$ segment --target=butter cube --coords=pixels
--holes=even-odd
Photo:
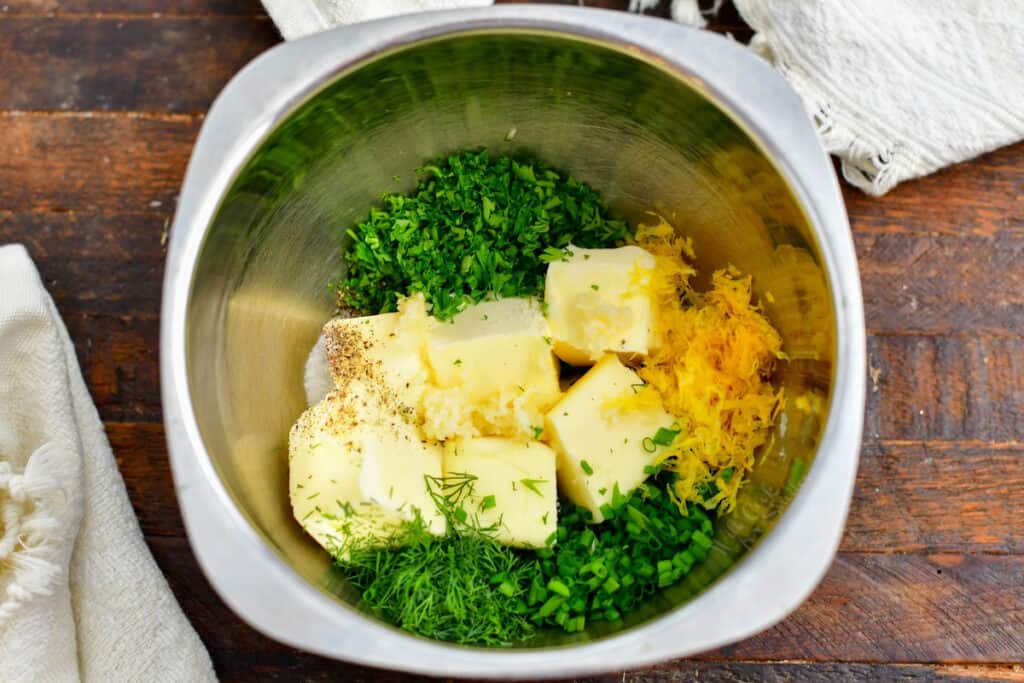
[[[560,396],[557,361],[553,355],[546,321],[536,300],[523,298],[507,298],[471,305],[455,316],[451,322],[438,322],[433,325],[427,338],[427,353],[435,385],[424,398],[425,435],[439,440],[459,436],[497,435],[526,439],[533,435],[532,427],[541,427],[543,414]]]
[[[324,548],[336,556],[349,541],[362,541],[371,546],[383,545],[402,521],[415,519],[417,510],[433,533],[444,534],[445,527],[426,486],[425,476],[440,476],[442,469],[442,451],[438,445],[422,441],[415,427],[401,416],[392,412],[375,398],[375,393],[356,381],[345,395],[337,390],[305,412],[294,425],[289,435],[289,491],[293,514],[303,528]]]
[[[423,388],[429,377],[424,351],[427,330],[429,325],[424,299],[421,294],[403,300],[399,306],[399,312],[351,318],[334,318],[324,326],[323,343],[334,386],[343,391],[350,382],[359,381],[386,386],[400,405],[400,410],[411,415],[416,411]]]
[[[506,545],[529,548],[542,548],[557,526],[556,456],[553,450],[539,441],[526,441],[496,437],[451,439],[444,448],[444,476],[455,479],[461,475],[474,476],[472,493],[463,503],[462,507],[471,519],[483,529],[495,525],[495,539]]]
[[[651,442],[659,428],[671,428],[675,419],[661,407],[660,400],[651,401],[652,395],[639,396],[638,392],[653,392],[634,371],[624,366],[615,354],[607,354],[570,388],[560,401],[547,414],[545,432],[558,456],[558,482],[566,496],[592,513],[594,522],[604,521],[601,505],[611,503],[616,486],[622,495],[627,495],[646,479],[645,468],[654,463],[663,448]]]
[[[570,247],[572,255],[567,261],[550,263],[545,282],[545,300],[548,306],[547,316],[556,355],[572,365],[589,365],[595,362],[607,351],[628,355],[646,354],[654,345],[654,311],[650,288],[650,280],[656,258],[636,245],[612,249],[585,249]]]

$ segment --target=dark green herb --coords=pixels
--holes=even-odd
[[[543,495],[539,489],[537,484],[547,483],[547,480],[541,479],[534,479],[524,478],[519,480],[522,485],[526,488],[539,496]]]
[[[593,475],[594,471],[591,465],[585,460],[580,460],[580,466],[584,473],[588,475],[588,476]]]
[[[680,432],[680,430],[676,430],[663,428],[659,428],[652,439],[652,441],[655,445],[662,446],[667,446],[671,444],[675,438]]]
[[[366,314],[395,310],[399,297],[422,291],[437,318],[448,319],[467,304],[490,297],[541,296],[548,261],[567,259],[567,245],[589,248],[617,246],[628,239],[627,223],[609,218],[595,190],[538,162],[501,156],[491,160],[486,150],[459,153],[420,169],[421,180],[411,195],[384,194],[381,208],[374,208],[365,220],[346,232],[351,240],[344,251],[347,273],[336,285],[342,305]]]
[[[644,485],[630,496],[624,496],[616,490],[615,501],[605,509],[606,520],[598,525],[590,524],[590,512],[563,502],[563,514],[558,524],[557,545],[537,551],[539,573],[523,591],[536,623],[560,627],[569,632],[581,630],[590,621],[617,620],[660,589],[678,581],[708,556],[712,524],[704,511],[695,508],[683,517],[660,481]]]
[[[796,457],[791,466],[785,489],[787,495],[793,496],[795,493],[806,472],[806,464],[803,458]]]
[[[423,636],[464,644],[503,645],[521,642],[533,636],[535,628],[519,586],[527,585],[533,573],[531,566],[517,553],[483,536],[451,536],[440,538],[432,536],[421,527],[409,525],[400,540],[405,546],[392,550],[353,552],[342,564],[352,584],[362,590],[363,602],[374,612],[404,629]]]
[[[534,566],[519,552],[498,544],[491,536],[492,528],[481,528],[476,519],[466,513],[464,506],[472,492],[476,477],[458,473],[445,477],[427,477],[427,483],[437,508],[449,523],[449,534],[443,538],[431,535],[420,517],[403,525],[387,541],[388,549],[379,549],[379,538],[370,543],[351,543],[335,549],[332,553],[354,586],[362,592],[363,603],[373,612],[406,630],[424,636],[463,644],[502,645],[523,642],[533,636],[536,626],[530,619],[532,611],[525,603],[525,589],[536,574]],[[494,496],[487,496],[482,503],[494,502]]]
[[[562,500],[562,517],[543,549],[533,552],[517,550],[496,543],[490,529],[481,529],[474,518],[465,515],[464,505],[476,479],[470,475],[455,474],[449,477],[427,479],[436,503],[451,526],[448,537],[431,536],[420,519],[402,526],[387,551],[348,547],[333,553],[355,586],[363,591],[364,604],[374,612],[413,633],[464,644],[501,645],[528,641],[542,625],[574,632],[583,629],[587,622],[619,619],[661,588],[679,580],[706,558],[712,544],[713,527],[707,515],[695,505],[685,517],[663,489],[664,482],[649,482],[627,497],[615,487],[612,503],[605,506],[606,521],[593,526],[589,511]]]

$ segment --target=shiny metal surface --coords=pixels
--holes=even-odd
[[[723,645],[774,624],[800,603],[823,576],[840,538],[855,476],[864,400],[865,360],[862,304],[852,240],[835,177],[797,98],[769,67],[729,40],[659,20],[576,8],[501,6],[486,9],[416,15],[344,28],[277,47],[244,69],[214,104],[195,146],[172,231],[164,290],[161,361],[165,419],[179,501],[194,550],[213,585],[235,611],[266,634],[310,651],[362,663],[430,674],[487,677],[565,676],[637,666]],[[338,240],[383,191],[412,188],[415,167],[440,154],[483,145],[496,152],[534,154],[594,185],[618,212],[636,222],[656,211],[693,238],[703,274],[731,263],[750,275],[791,356],[777,376],[789,399],[775,435],[734,513],[720,521],[715,549],[706,565],[613,632],[600,626],[573,636],[551,634],[529,649],[460,648],[407,635],[359,611],[357,598],[290,516],[286,487],[286,431],[303,408],[302,364],[333,304],[326,283],[340,272]],[[795,498],[786,478],[797,457],[815,461]]]

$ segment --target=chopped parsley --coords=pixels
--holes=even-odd
[[[594,471],[591,465],[585,460],[580,460],[580,467],[588,476],[593,475]]]
[[[486,150],[461,152],[419,169],[419,185],[408,195],[387,193],[363,221],[345,232],[348,238],[343,254],[348,272],[334,284],[342,306],[367,314],[395,311],[399,297],[422,291],[435,317],[446,321],[465,306],[492,297],[542,296],[547,263],[565,258],[569,244],[584,248],[614,247],[626,242],[629,234],[626,222],[610,218],[596,190],[535,160],[499,156],[492,159]]]

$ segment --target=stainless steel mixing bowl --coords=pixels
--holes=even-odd
[[[196,144],[173,225],[165,281],[161,341],[164,409],[177,493],[193,549],[215,589],[240,616],[268,635],[307,650],[355,662],[429,674],[489,677],[564,676],[631,667],[693,653],[743,638],[780,620],[809,594],[829,565],[841,535],[855,476],[864,400],[865,347],[861,296],[851,236],[833,170],[797,97],[767,65],[730,40],[655,19],[576,8],[503,6],[486,9],[415,15],[345,28],[277,47],[253,62],[233,80],[212,108]],[[500,153],[531,153],[595,186],[619,215],[641,222],[654,210],[693,238],[702,274],[729,263],[754,276],[755,291],[783,336],[789,359],[777,373],[787,399],[778,427],[734,513],[719,520],[715,547],[705,565],[618,626],[595,624],[582,634],[547,634],[531,647],[496,649],[458,647],[405,634],[361,611],[357,596],[291,518],[286,490],[287,428],[303,409],[302,364],[333,304],[327,283],[340,272],[338,241],[383,192],[412,188],[417,166],[448,151],[483,146]],[[800,488],[800,467],[812,463]]]

